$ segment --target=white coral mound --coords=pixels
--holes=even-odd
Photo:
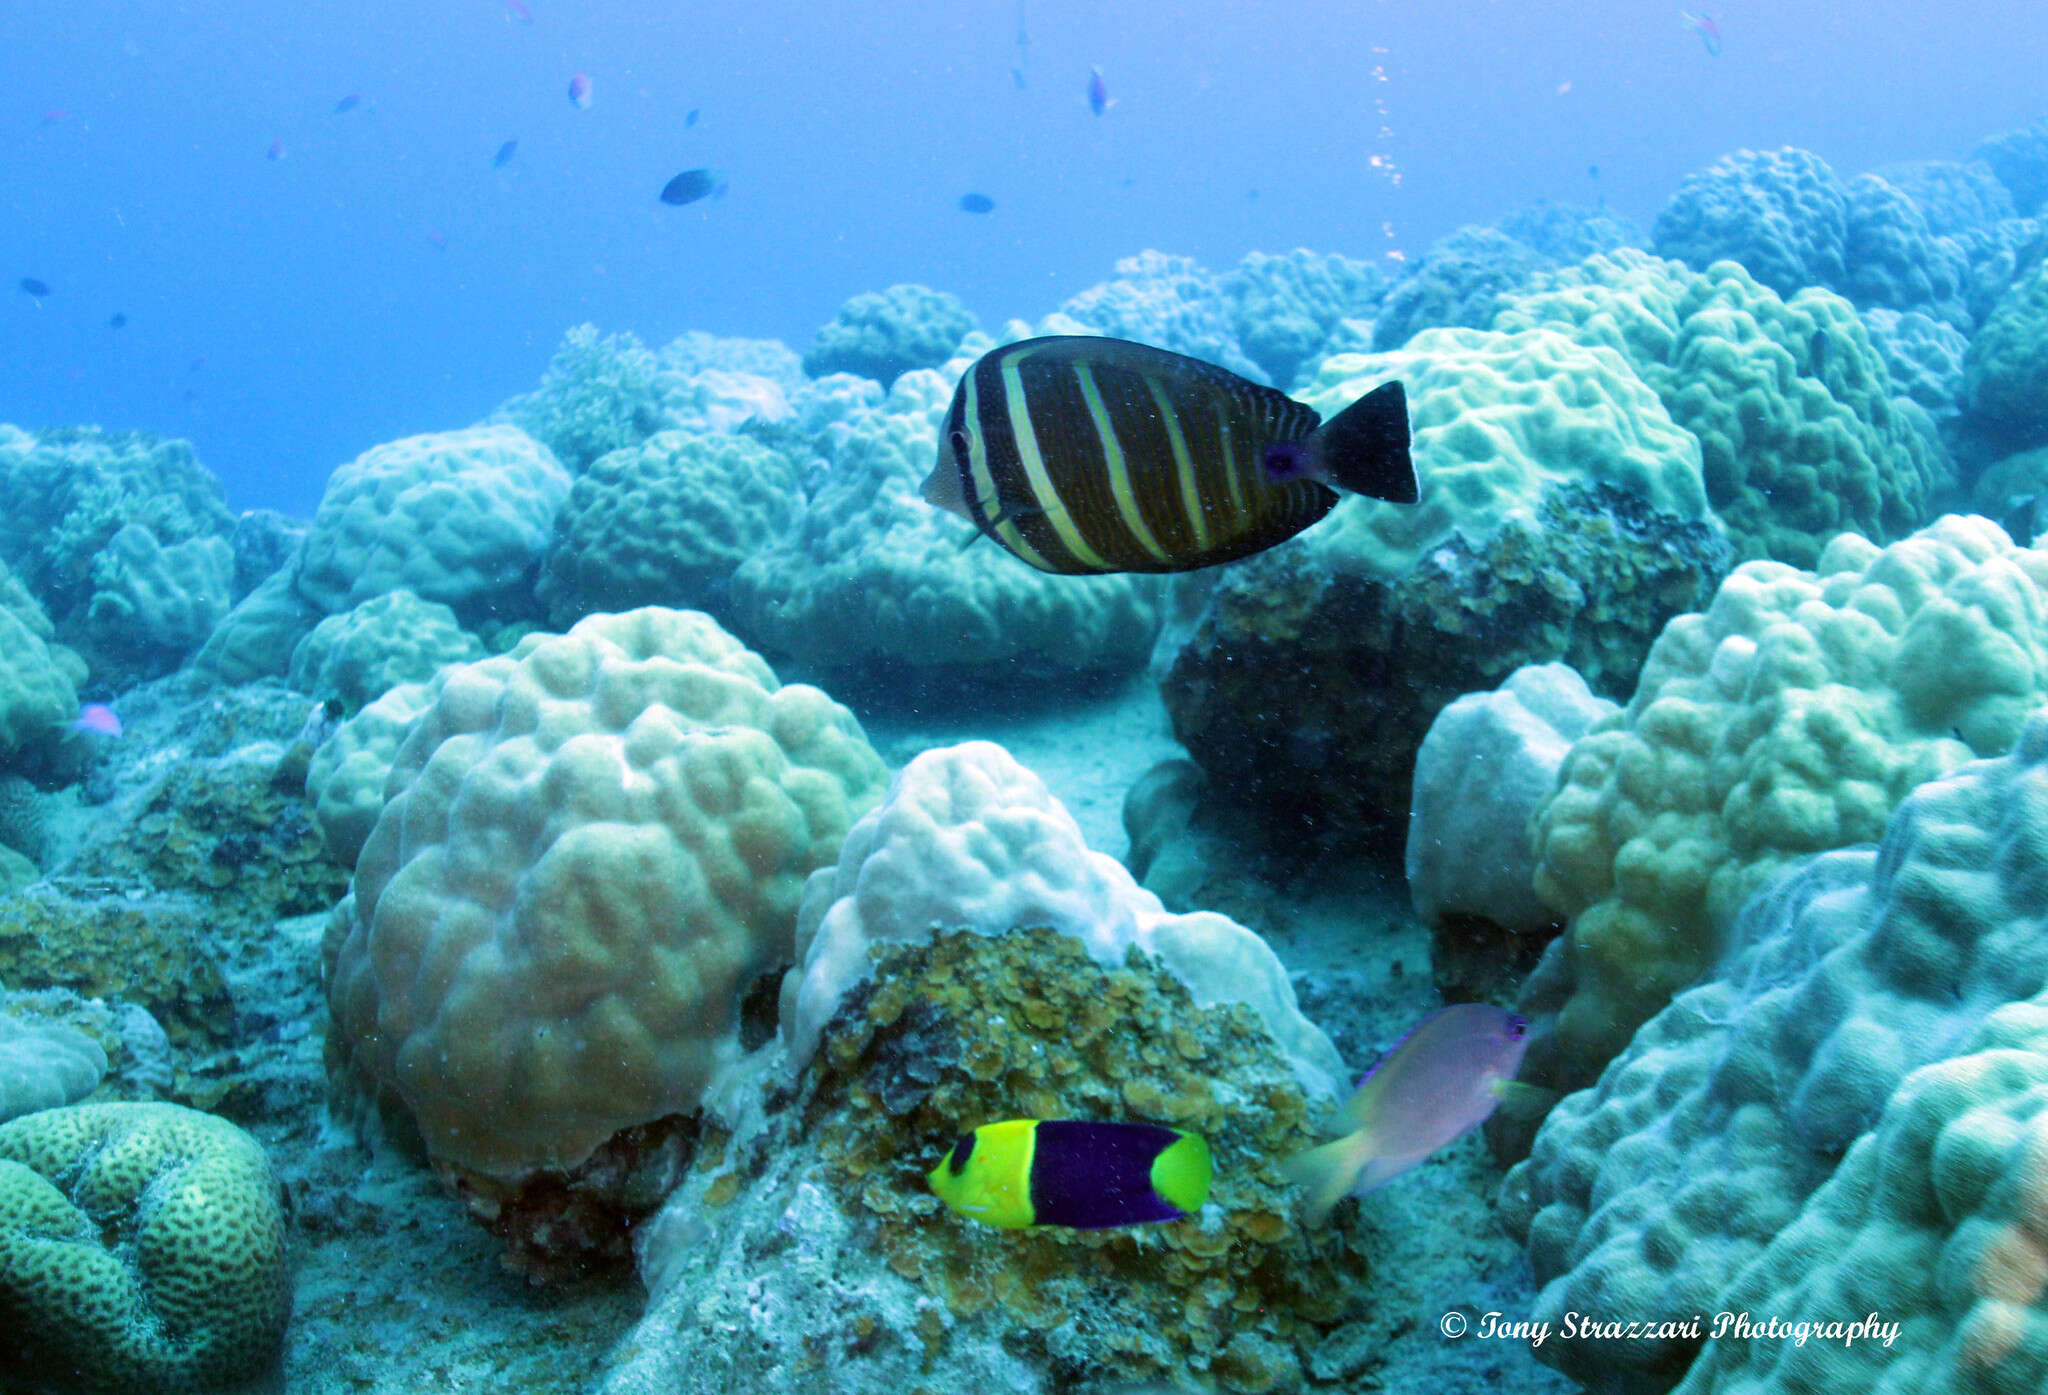
[[[979,741],[923,752],[903,769],[880,805],[857,821],[844,842],[837,865],[811,874],[798,915],[797,945],[801,963],[783,982],[781,1022],[793,1072],[807,1065],[831,1016],[870,972],[869,946],[881,943],[920,943],[945,930],[997,935],[1019,928],[1048,927],[1082,940],[1097,963],[1121,966],[1132,947],[1157,958],[1188,990],[1197,1006],[1241,1002],[1256,1012],[1310,1094],[1335,1094],[1344,1068],[1325,1034],[1301,1015],[1285,970],[1262,938],[1224,916],[1209,911],[1174,916],[1116,860],[1087,848],[1077,822],[1036,776],[996,743]]]

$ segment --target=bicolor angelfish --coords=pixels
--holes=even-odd
[[[959,1138],[927,1176],[934,1193],[959,1215],[994,1226],[1016,1229],[1050,1225],[1098,1229],[1180,1219],[1199,1210],[1207,1200],[1212,1176],[1211,1154],[1204,1138],[1186,1131],[1145,1123],[1019,1119],[983,1125]]]
[[[1399,381],[1383,384],[1325,423],[1313,408],[1206,362],[1134,342],[1095,336],[1052,336],[1023,341],[984,354],[961,378],[942,429],[936,464],[922,491],[927,502],[960,514],[1006,550],[1039,570],[1055,573],[1178,572],[1228,562],[1272,547],[1317,522],[1335,506],[1341,489],[1404,505],[1419,499],[1404,391]]]

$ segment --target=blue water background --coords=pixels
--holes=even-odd
[[[1147,246],[1227,267],[1248,250],[1306,246],[1380,260],[1537,198],[1605,203],[1647,225],[1687,172],[1734,148],[1801,144],[1847,175],[1891,161],[1965,155],[1977,140],[2040,115],[2048,8],[2034,0],[1757,0],[1714,7],[1726,50],[1713,58],[1671,5],[1633,0],[1309,0],[1026,4],[1026,87],[1019,90],[1016,0],[529,1],[530,26],[499,0],[326,0],[322,3],[20,0],[0,9],[0,418],[28,426],[87,422],[191,437],[236,504],[310,512],[329,471],[379,440],[465,424],[535,382],[565,327],[587,320],[658,344],[689,328],[782,338],[800,349],[847,295],[911,279],[959,293],[990,328],[1012,314],[1036,318]],[[655,197],[670,176],[692,166],[715,166],[731,181],[727,197],[678,210]],[[1098,119],[1084,93],[1096,64],[1117,103]],[[590,110],[572,108],[566,85],[581,70],[595,86]],[[984,218],[954,206],[971,189],[997,202]],[[14,285],[24,275],[53,287],[41,305]],[[508,138],[519,150],[501,171],[490,160]]]

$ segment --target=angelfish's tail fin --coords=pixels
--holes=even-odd
[[[1404,386],[1393,380],[1372,391],[1323,424],[1314,435],[1318,461],[1331,483],[1341,489],[1398,504],[1414,504],[1419,498],[1419,484],[1410,453],[1410,432]]]
[[[1362,1130],[1290,1156],[1281,1162],[1280,1168],[1289,1180],[1304,1189],[1303,1219],[1308,1226],[1321,1226],[1339,1200],[1350,1193],[1370,1158],[1370,1149]]]

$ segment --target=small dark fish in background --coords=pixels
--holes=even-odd
[[[1597,182],[1600,178],[1600,167],[1596,164],[1589,164],[1587,172],[1589,179]]]
[[[509,15],[521,22],[530,25],[534,23],[534,17],[529,8],[520,0],[506,0],[506,5]]]
[[[363,99],[359,93],[350,93],[338,100],[332,109],[334,114],[343,114],[353,110],[360,106]]]
[[[680,206],[689,204],[711,196],[723,195],[727,185],[716,172],[709,169],[698,168],[684,171],[669,181],[660,193],[660,200],[668,205]]]
[[[971,192],[961,196],[956,203],[962,211],[972,214],[989,214],[995,209],[995,203],[989,196],[976,192]]]
[[[1115,105],[1115,99],[1109,95],[1105,80],[1099,68],[1091,66],[1091,73],[1087,88],[1087,99],[1092,112],[1099,117],[1103,115],[1109,107]]]
[[[684,122],[685,129],[693,128],[698,122],[700,115],[700,109],[692,108],[687,112]]]
[[[281,137],[272,140],[266,150],[266,158],[273,162],[281,161],[286,156],[286,147]]]
[[[48,297],[51,293],[51,288],[47,282],[35,277],[23,277],[18,282],[19,288],[25,293],[38,301]]]
[[[518,145],[517,139],[508,139],[500,146],[492,158],[492,168],[497,169],[502,169],[513,159],[517,151]]]
[[[128,316],[123,312],[114,312],[108,321],[108,328],[115,330],[119,330],[125,327],[129,322]]]
[[[448,240],[445,233],[438,230],[432,230],[425,234],[426,240],[438,250],[445,252]]]
[[[935,466],[920,490],[926,502],[961,515],[1008,552],[1041,571],[1064,574],[1185,571],[1227,562],[1273,547],[1323,518],[1339,502],[1338,488],[1403,505],[1419,500],[1404,390],[1398,381],[1385,382],[1325,423],[1305,404],[1207,362],[1132,341],[1094,336],[1051,336],[1000,347],[979,358],[961,378],[942,429]]]
[[[70,120],[73,114],[70,110],[61,107],[48,109],[42,114],[39,125],[47,126],[56,125]]]
[[[588,109],[592,100],[592,88],[590,80],[586,74],[579,72],[572,75],[568,85],[568,97],[573,106],[580,110]]]
[[[1831,351],[1832,337],[1824,327],[1814,331],[1808,342],[1810,370],[1815,376],[1820,375],[1827,367]]]

